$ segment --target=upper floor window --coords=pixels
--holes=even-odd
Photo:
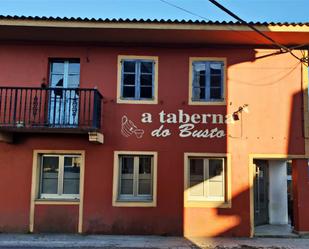
[[[56,59],[50,61],[50,87],[55,89],[51,91],[49,98],[49,124],[55,126],[77,126],[79,118],[79,92],[76,90],[79,88],[80,80],[80,64],[79,60],[75,59]]]
[[[117,103],[157,103],[157,72],[158,68],[157,64],[158,62],[157,57],[145,57],[119,56],[119,60],[118,77],[118,94]]]
[[[79,88],[80,74],[80,65],[79,60],[75,59],[65,60],[67,59],[56,59],[50,61],[50,87],[74,88]]]
[[[215,60],[197,59],[191,58],[190,62],[191,66],[190,89],[190,97],[189,104],[221,104],[225,103],[225,79],[224,70],[225,64],[223,60]]]

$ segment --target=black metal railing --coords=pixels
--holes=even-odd
[[[97,89],[73,88],[46,88],[24,87],[0,87],[0,129],[13,129],[22,130],[22,128],[33,129],[37,128],[58,129],[78,129],[87,131],[99,129],[101,124],[101,114],[102,96]]]

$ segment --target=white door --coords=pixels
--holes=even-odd
[[[79,61],[73,60],[53,60],[50,65],[50,88],[57,88],[50,91],[49,100],[49,125],[52,126],[71,127],[78,126],[79,110],[79,94],[78,90],[79,86],[80,70],[80,65]]]

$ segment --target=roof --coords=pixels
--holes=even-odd
[[[244,25],[238,21],[232,22],[234,21],[216,21],[194,20],[187,20],[181,19],[183,20],[172,19],[133,19],[125,18],[127,19],[119,18],[92,18],[70,17],[56,17],[48,16],[50,17],[44,16],[21,16],[13,15],[15,16],[7,15],[0,15],[0,20],[27,20],[50,21],[59,21],[82,22],[90,22],[113,23],[151,23],[158,24],[156,23],[166,24],[197,24],[220,25]],[[247,22],[251,25],[262,26],[309,26],[309,22],[301,23],[303,22]]]
[[[116,19],[61,17],[17,16],[6,16],[0,15],[0,41],[14,41],[59,42],[120,44],[129,43],[148,45],[168,44],[177,45],[189,44],[203,46],[208,44],[213,45],[246,45],[271,46],[272,42],[264,38],[245,24],[238,22],[226,22],[198,20],[144,19]],[[309,23],[267,22],[250,22],[254,27],[280,44],[287,46],[309,46]]]

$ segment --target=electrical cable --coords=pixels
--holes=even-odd
[[[292,49],[289,48],[277,42],[273,39],[259,30],[249,23],[248,23],[242,19],[234,13],[228,9],[226,8],[215,0],[208,0],[220,9],[237,20],[243,24],[247,26],[262,36],[269,41],[275,45],[279,47],[280,50],[282,50],[282,52],[288,52],[302,63],[306,62],[306,58],[300,58],[293,53]]]
[[[253,30],[269,41],[270,41],[274,48],[279,48],[280,51],[274,54],[289,53],[295,58],[307,66],[309,66],[304,63],[308,63],[308,59],[304,56],[301,58],[294,54],[292,50],[298,48],[305,46],[309,44],[303,44],[295,46],[290,48],[283,45],[277,42],[273,39],[249,23],[242,19],[234,13],[226,8],[220,4],[215,0],[209,0],[209,1],[222,10],[237,20],[241,23],[247,26]],[[168,5],[183,11],[192,15],[200,18],[204,20],[212,22],[211,21],[211,20],[205,17],[191,11],[179,6],[172,3],[166,0],[158,0]],[[236,30],[234,30],[230,28],[230,30],[234,31],[235,32],[239,32]],[[248,38],[252,39],[251,37],[245,36]]]
[[[194,16],[196,16],[202,19],[209,21],[211,21],[211,20],[200,15],[191,11],[186,9],[174,4],[169,2],[165,0],[159,0],[162,2],[173,7],[183,11],[190,14]]]
[[[189,10],[172,3],[166,0],[158,0],[172,7],[176,8],[189,14],[197,17],[203,20],[210,22],[212,22],[211,20],[207,18]],[[249,36],[241,32],[230,27],[228,27],[228,29],[240,35],[240,36],[244,36],[248,38],[249,40],[253,40],[252,39],[258,42],[260,42],[263,40],[261,39],[257,39]],[[277,48],[277,46],[273,46],[273,48]]]

